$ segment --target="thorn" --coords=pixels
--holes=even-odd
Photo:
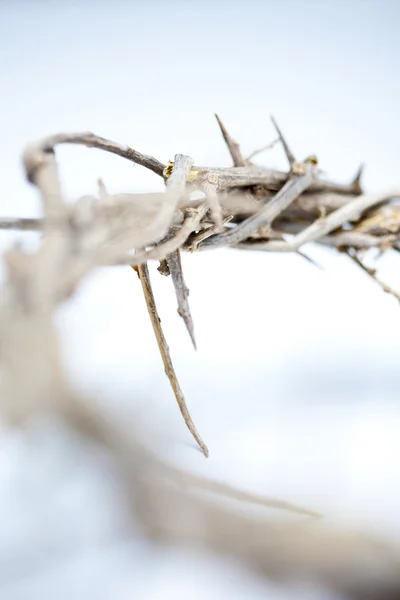
[[[173,283],[175,290],[178,303],[178,309],[177,311],[179,315],[183,320],[195,350],[197,350],[194,331],[194,325],[191,313],[188,299],[189,295],[189,290],[186,285],[184,278],[179,250],[178,250],[167,256],[166,261]]]
[[[110,197],[110,196],[102,179],[98,178],[97,182],[98,186],[98,192],[100,201],[105,205]]]
[[[183,319],[185,325],[188,332],[194,348],[197,352],[197,346],[194,333],[194,325],[191,316],[184,313],[179,309],[178,308],[178,312],[179,316]]]
[[[221,132],[226,143],[231,156],[233,161],[234,166],[246,166],[246,161],[241,152],[239,144],[231,137],[217,114],[215,116],[219,125]]]
[[[284,137],[273,116],[271,116],[271,120],[277,132],[283,146],[286,155],[288,160],[291,167],[296,161],[296,160],[287,143],[285,138]]]
[[[144,263],[135,269],[140,279],[147,308],[153,328],[164,366],[165,372],[170,382],[172,388],[181,413],[188,429],[198,444],[206,458],[209,456],[209,451],[198,432],[187,407],[185,399],[179,384],[171,358],[168,345],[163,332],[161,324],[161,320],[158,313],[152,288],[147,263]]]
[[[215,117],[218,123],[222,134],[225,140],[229,136],[228,133],[219,116],[216,112],[215,115]]]
[[[353,180],[351,184],[351,188],[354,193],[357,194],[362,194],[363,190],[361,186],[361,179],[364,171],[365,165],[362,163],[359,167]]]

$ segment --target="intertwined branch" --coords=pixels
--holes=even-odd
[[[316,159],[314,155],[300,163],[296,161],[282,132],[273,120],[278,136],[272,145],[280,139],[291,169],[286,173],[254,165],[249,159],[266,148],[245,157],[218,117],[218,122],[235,166],[226,168],[196,167],[188,156],[176,155],[174,162],[166,165],[133,149],[91,134],[58,134],[30,145],[25,152],[24,161],[28,179],[40,185],[43,178],[47,182],[49,167],[56,146],[60,144],[79,144],[113,153],[149,169],[165,180],[166,194],[108,194],[103,183],[99,180],[99,198],[84,197],[72,207],[53,208],[54,197],[60,194],[58,180],[53,176],[51,192],[46,192],[47,213],[45,219],[1,219],[0,228],[62,230],[81,257],[65,267],[59,277],[57,293],[61,299],[71,294],[80,279],[95,265],[126,264],[137,268],[165,368],[186,424],[206,456],[208,451],[191,418],[176,376],[157,312],[146,264],[149,260],[160,260],[160,272],[170,276],[177,294],[178,309],[195,347],[195,335],[180,258],[182,249],[191,252],[228,246],[243,250],[302,253],[302,247],[309,242],[324,244],[345,253],[386,291],[400,299],[399,295],[380,280],[376,272],[363,263],[365,250],[376,247],[382,254],[389,249],[400,250],[400,207],[396,203],[400,190],[392,190],[370,194],[363,194],[360,183],[362,167],[348,186],[319,178]],[[193,200],[191,193],[195,190],[203,192],[203,199]]]
[[[226,246],[244,249],[298,252],[306,242],[319,242],[347,252],[354,262],[380,281],[362,262],[362,252],[374,246],[382,252],[399,247],[400,213],[394,201],[400,194],[399,189],[377,194],[362,194],[359,174],[349,186],[320,179],[315,156],[297,163],[278,127],[278,134],[291,165],[288,174],[253,165],[219,122],[235,166],[221,170],[194,166],[191,158],[177,154],[174,162],[166,166],[153,158],[91,134],[60,134],[29,145],[23,156],[28,179],[37,186],[42,198],[44,219],[1,219],[1,228],[38,229],[44,233],[38,250],[32,254],[15,247],[4,255],[6,278],[0,298],[0,393],[2,417],[18,425],[39,414],[55,413],[88,438],[106,445],[119,458],[134,513],[140,519],[148,535],[180,543],[201,545],[239,558],[270,578],[312,580],[355,599],[387,599],[400,596],[400,549],[375,538],[344,530],[317,518],[317,513],[276,499],[264,498],[178,471],[160,461],[140,445],[131,431],[126,431],[73,392],[65,375],[57,333],[53,322],[56,309],[62,301],[69,297],[83,278],[98,265],[124,264],[133,266],[138,273],[165,366],[184,419],[206,456],[208,452],[190,417],[174,371],[157,312],[146,262],[160,260],[160,272],[171,276],[176,292],[179,310],[194,343],[194,332],[180,258],[181,250],[193,251]],[[58,143],[80,144],[109,151],[144,166],[165,179],[166,194],[109,194],[100,180],[98,198],[84,197],[71,207],[63,201],[54,150]],[[300,522],[250,517],[200,497],[198,491],[210,491],[220,496],[296,513],[302,517]],[[203,199],[193,200],[190,193],[194,189],[203,192]]]

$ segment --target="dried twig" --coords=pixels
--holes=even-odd
[[[214,247],[238,244],[247,238],[261,227],[266,225],[270,225],[274,219],[311,185],[313,178],[313,166],[310,164],[306,164],[303,173],[288,181],[274,197],[271,201],[256,214],[249,218],[233,229],[227,232],[209,238],[200,245],[200,249],[210,247]]]
[[[189,430],[206,457],[208,457],[209,453],[208,449],[198,432],[193,422],[188,409],[175,372],[170,355],[168,346],[161,327],[161,323],[156,306],[151,286],[147,264],[138,265],[137,270],[142,286],[144,295],[154,331],[164,365],[165,371],[175,395],[180,411]]]
[[[391,199],[400,198],[400,189],[394,189],[386,191],[362,195],[333,212],[325,218],[318,220],[295,236],[291,242],[284,242],[274,241],[268,242],[263,249],[270,251],[293,252],[297,250],[304,244],[313,242],[337,229],[346,223],[359,220],[364,212],[376,205]]]
[[[196,209],[187,209],[188,216],[181,227],[171,238],[164,242],[147,251],[137,251],[134,256],[123,255],[121,251],[116,252],[104,251],[98,253],[96,262],[99,264],[114,264],[136,266],[150,260],[155,260],[160,261],[166,258],[170,254],[176,251],[178,248],[183,247],[186,241],[192,232],[196,230],[207,211],[207,206],[203,204]]]
[[[134,435],[90,407],[87,403],[69,401],[66,413],[69,422],[86,436],[99,441],[114,452],[124,475],[126,486],[134,512],[148,536],[184,547],[193,546],[231,556],[243,562],[267,578],[293,584],[307,581],[353,600],[391,600],[400,594],[400,549],[398,545],[341,525],[325,519],[286,520],[269,514],[253,516],[229,508],[221,502],[223,497],[256,503],[273,508],[286,509],[285,503],[248,494],[225,485],[182,472],[161,462],[139,444]],[[210,492],[217,495],[219,501],[207,500],[191,492],[196,490]],[[308,516],[306,511],[290,506],[289,510]]]
[[[247,156],[245,160],[248,162],[250,162],[252,158],[267,150],[274,148],[277,142],[280,141],[280,137],[273,140],[273,141],[266,145],[253,151],[252,153]]]
[[[96,135],[90,132],[82,132],[84,133],[58,134],[34,142],[28,146],[25,154],[35,155],[35,162],[27,163],[25,158],[25,165],[28,178],[31,179],[31,171],[37,167],[40,161],[39,155],[43,153],[51,153],[58,144],[75,144],[98,149],[115,154],[151,170],[158,175],[162,176],[166,166],[153,157],[141,153],[128,146],[119,144]]]
[[[364,264],[357,255],[357,254],[351,251],[347,251],[347,255],[367,274],[380,286],[382,290],[395,298],[400,302],[400,293],[395,290],[382,281],[376,274],[376,269],[370,268],[365,265]]]
[[[193,252],[198,249],[199,244],[206,239],[218,233],[219,229],[216,225],[210,225],[205,228],[201,232],[191,235],[184,247],[185,251]],[[233,219],[233,215],[230,215],[224,219],[222,223],[223,226],[228,223]]]
[[[190,171],[193,165],[193,160],[189,157],[178,153],[176,156],[171,174],[168,178],[166,183],[165,206],[169,209],[167,214],[160,215],[162,221],[166,219],[171,223],[176,209],[178,206],[179,200],[183,197],[187,183],[187,179]]]

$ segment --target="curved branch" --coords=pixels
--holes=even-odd
[[[143,154],[126,145],[122,145],[89,132],[83,132],[81,133],[61,133],[38,140],[30,144],[26,149],[23,155],[23,161],[27,174],[28,180],[32,182],[35,170],[42,164],[46,154],[52,153],[57,145],[64,144],[75,144],[98,149],[115,154],[147,168],[162,177],[166,165],[151,156]]]

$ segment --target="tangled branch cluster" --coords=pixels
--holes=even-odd
[[[138,273],[166,372],[185,422],[204,454],[208,457],[208,451],[191,418],[173,366],[158,314],[146,264],[148,260],[160,260],[160,273],[171,276],[177,295],[178,309],[196,348],[193,322],[188,301],[188,291],[182,271],[180,252],[229,247],[247,250],[302,253],[301,247],[311,242],[327,245],[344,252],[389,293],[400,299],[397,293],[381,281],[375,271],[363,264],[363,252],[376,247],[382,254],[389,249],[400,250],[400,207],[396,202],[400,195],[400,189],[364,195],[360,184],[362,167],[348,186],[320,179],[315,155],[297,163],[285,138],[273,119],[278,136],[276,141],[245,158],[217,116],[218,123],[231,155],[234,166],[229,168],[196,167],[189,156],[176,155],[174,162],[166,165],[133,149],[91,134],[59,134],[32,144],[25,150],[24,161],[28,179],[39,186],[45,183],[46,215],[45,220],[25,219],[3,219],[0,223],[1,228],[50,229],[63,234],[74,248],[74,257],[58,276],[57,298],[62,299],[71,294],[82,277],[95,265],[130,264]],[[103,183],[99,179],[99,198],[83,197],[72,207],[60,206],[56,200],[61,194],[53,163],[54,148],[60,144],[79,144],[113,153],[149,169],[163,178],[166,184],[166,194],[108,194]],[[290,167],[289,173],[270,170],[253,164],[250,159],[278,141],[282,142]],[[192,191],[201,191],[203,199],[193,199]]]
[[[321,525],[316,513],[281,501],[262,498],[179,472],[161,463],[129,436],[75,395],[66,378],[60,356],[59,341],[53,322],[54,312],[62,301],[71,296],[81,280],[98,265],[124,264],[132,266],[138,273],[166,370],[185,421],[206,456],[208,451],[191,419],[175,373],[159,319],[149,277],[147,260],[160,260],[159,272],[170,276],[177,294],[178,310],[195,345],[194,330],[180,258],[181,250],[193,252],[225,246],[248,250],[299,252],[305,243],[317,242],[345,252],[381,284],[375,273],[363,265],[363,252],[370,248],[399,250],[400,210],[395,200],[400,197],[400,189],[364,195],[360,183],[361,170],[348,186],[320,179],[314,155],[298,163],[278,127],[277,132],[291,166],[288,173],[274,171],[252,164],[251,157],[245,158],[218,118],[218,122],[235,166],[215,169],[195,166],[189,157],[176,154],[174,162],[166,165],[133,149],[90,134],[59,134],[29,145],[23,154],[27,177],[40,191],[44,212],[44,219],[0,219],[0,228],[42,230],[40,249],[30,255],[16,247],[3,255],[7,274],[0,305],[0,337],[2,414],[12,423],[20,424],[40,412],[55,412],[90,438],[107,445],[118,456],[126,474],[127,487],[131,490],[135,510],[151,535],[179,542],[203,543],[207,547],[239,557],[268,576],[309,578],[355,598],[386,598],[400,595],[400,550],[365,536]],[[64,202],[55,159],[55,146],[66,143],[83,145],[107,151],[146,167],[165,179],[166,191],[160,194],[109,194],[100,180],[98,198],[85,196],[71,206]],[[191,492],[210,489],[218,494],[296,512],[308,518],[297,525],[283,521],[256,521],[203,500]],[[395,293],[382,283],[383,290]]]

